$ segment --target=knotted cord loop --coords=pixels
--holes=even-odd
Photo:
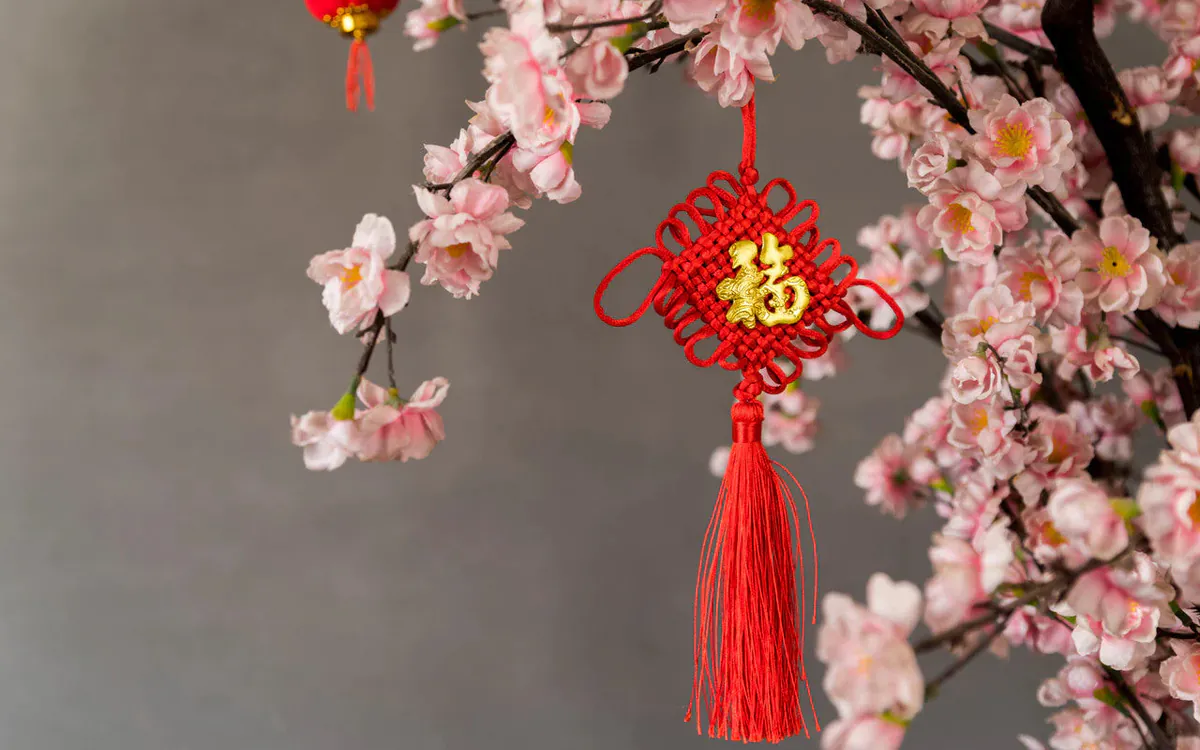
[[[662,287],[670,278],[670,263],[674,259],[674,255],[660,247],[645,247],[631,253],[606,274],[598,286],[594,296],[594,309],[598,317],[607,324],[616,327],[627,326],[637,321],[647,310]],[[658,278],[634,313],[624,318],[614,318],[607,314],[603,307],[603,297],[610,283],[629,266],[644,255],[654,255],[662,261],[663,266]]]

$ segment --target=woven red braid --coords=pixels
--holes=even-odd
[[[901,329],[905,318],[895,301],[874,282],[857,278],[857,261],[843,253],[836,238],[821,239],[816,223],[820,212],[815,200],[797,201],[796,190],[786,179],[774,178],[759,192],[755,187],[759,177],[755,164],[756,148],[755,106],[753,98],[742,110],[744,127],[740,181],[727,171],[712,171],[705,186],[691,191],[685,202],[675,205],[657,229],[655,245],[632,252],[605,276],[596,290],[594,305],[599,319],[612,326],[626,326],[638,320],[652,304],[693,364],[704,368],[718,363],[722,368],[744,373],[739,399],[755,398],[760,390],[778,394],[801,375],[803,361],[824,355],[832,336],[852,326],[867,336],[878,339],[892,338]],[[787,263],[789,274],[804,279],[812,299],[797,324],[748,327],[725,318],[732,302],[719,299],[714,289],[724,279],[733,276],[728,251],[733,243],[746,239],[759,244],[765,232],[776,236],[780,245],[791,245],[795,254]],[[629,317],[615,318],[604,312],[602,299],[610,283],[633,262],[646,255],[658,256],[664,267],[641,305]],[[873,290],[895,313],[895,323],[885,331],[874,330],[861,320],[847,302],[846,293],[855,286]],[[768,206],[773,191],[782,191],[787,203],[777,211]],[[702,343],[715,337],[715,348],[706,356],[696,350]],[[790,369],[780,365],[781,359],[791,363]],[[667,246],[673,240],[677,252]]]

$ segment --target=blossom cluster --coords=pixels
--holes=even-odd
[[[1026,748],[1125,750],[1148,746],[1200,750],[1200,427],[1191,361],[1178,348],[1200,338],[1200,244],[1186,238],[1196,220],[1186,202],[1200,195],[1200,130],[1185,119],[1200,112],[1200,0],[1106,0],[1094,4],[1095,34],[1106,35],[1119,23],[1144,23],[1162,40],[1162,64],[1117,71],[1109,109],[1089,112],[1052,53],[1039,0],[502,0],[494,10],[469,11],[460,0],[421,0],[404,25],[417,50],[429,48],[445,33],[496,18],[481,34],[483,93],[452,143],[426,146],[423,180],[413,188],[419,215],[400,250],[390,221],[368,214],[348,248],[316,256],[309,267],[336,331],[358,336],[366,348],[350,387],[333,408],[293,418],[293,437],[310,469],[333,469],[352,456],[366,461],[423,458],[444,435],[438,409],[449,385],[443,377],[426,381],[404,402],[390,373],[386,389],[365,379],[372,352],[382,341],[392,355],[393,319],[410,301],[409,264],[423,265],[420,281],[464,300],[479,295],[535,199],[567,204],[582,195],[573,162],[581,127],[603,128],[633,69],[679,60],[689,82],[727,108],[746,104],[760,81],[773,81],[773,54],[815,41],[833,64],[870,52],[879,56],[878,84],[859,89],[872,154],[896,165],[915,202],[859,231],[860,272],[895,299],[910,329],[945,359],[944,373],[927,400],[861,461],[853,477],[869,505],[897,518],[928,511],[942,519],[928,550],[932,573],[922,587],[873,576],[863,606],[838,593],[826,596],[817,647],[826,690],[839,716],[821,737],[825,750],[888,750],[899,746],[924,705],[963,664],[926,680],[917,656],[947,646],[960,661],[1022,647],[1062,658],[1036,697],[1053,712],[1047,742],[1022,736]],[[795,383],[779,395],[764,394],[763,442],[797,454],[817,448],[819,400]],[[1093,127],[1098,115],[1141,127],[1163,170],[1144,169],[1145,185],[1112,167],[1114,145]],[[851,328],[802,369],[809,384],[845,369]],[[890,326],[895,312],[876,297],[850,297],[858,315],[876,327]],[[1158,222],[1145,214],[1146,195],[1164,207]],[[727,448],[713,454],[713,473],[724,472]],[[1136,442],[1159,443],[1148,462]]]

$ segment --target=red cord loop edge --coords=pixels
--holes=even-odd
[[[669,265],[674,256],[669,252],[658,247],[645,247],[631,253],[606,274],[598,286],[594,296],[594,309],[598,317],[608,325],[616,327],[628,326],[637,321],[645,313],[664,284],[669,278]],[[663,267],[658,278],[638,308],[630,316],[623,318],[613,318],[603,310],[603,297],[610,283],[629,266],[644,255],[654,255],[662,261]]]

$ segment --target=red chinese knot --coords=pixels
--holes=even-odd
[[[803,361],[824,355],[832,336],[852,325],[869,337],[881,339],[893,337],[903,325],[903,316],[896,302],[873,281],[858,278],[855,258],[842,254],[839,242],[833,238],[822,239],[817,225],[820,210],[814,200],[797,201],[795,188],[784,178],[773,179],[759,192],[755,186],[759,176],[754,166],[753,101],[742,110],[749,121],[740,181],[727,171],[712,171],[705,186],[692,191],[685,202],[675,205],[657,229],[655,245],[634,251],[603,278],[594,299],[597,315],[611,326],[625,326],[637,321],[652,304],[694,365],[707,367],[717,363],[724,369],[743,372],[751,390],[756,382],[768,393],[778,393],[801,375]],[[797,323],[748,326],[728,319],[732,302],[717,295],[718,284],[733,275],[729,249],[740,240],[761,244],[767,233],[794,251],[786,262],[787,276],[803,279],[811,299]],[[603,310],[602,298],[612,280],[633,262],[645,255],[654,255],[663,262],[662,272],[639,308],[627,318],[613,318]],[[863,287],[876,293],[896,312],[895,323],[885,331],[873,330],[857,316],[845,297],[852,287]],[[773,190],[787,198],[787,204],[776,211],[769,205]],[[705,357],[696,348],[711,337],[717,339],[715,349]],[[676,254],[667,246],[672,240],[681,248]],[[786,370],[781,361],[792,363]]]

